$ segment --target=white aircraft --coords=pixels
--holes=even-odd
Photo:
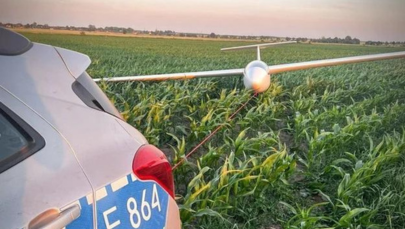
[[[245,68],[239,69],[220,70],[195,72],[166,74],[139,76],[129,76],[93,79],[97,82],[100,81],[114,82],[137,81],[154,81],[177,80],[181,80],[197,78],[218,77],[222,77],[243,76],[244,85],[248,89],[252,89],[257,93],[263,92],[269,88],[272,74],[321,67],[371,61],[399,58],[405,57],[405,51],[380,54],[367,55],[330,59],[312,61],[296,63],[268,66],[265,62],[261,61],[260,54],[260,50],[268,47],[276,45],[296,43],[295,41],[289,41],[287,42],[271,43],[225,48],[221,49],[221,51],[230,51],[248,49],[257,49],[257,59],[249,63]]]

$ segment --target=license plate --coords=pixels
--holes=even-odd
[[[100,194],[105,196],[96,201],[98,228],[108,229],[119,228],[147,228],[162,229],[165,227],[168,201],[168,193],[164,190],[154,181],[140,181],[133,176],[129,175],[105,187],[106,196],[102,193]]]

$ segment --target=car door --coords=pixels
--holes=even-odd
[[[93,208],[91,203],[86,200],[92,199],[93,194],[91,186],[78,162],[74,152],[64,137],[45,120],[6,90],[0,84],[0,228],[27,228],[31,229],[49,226],[45,228],[93,228]]]

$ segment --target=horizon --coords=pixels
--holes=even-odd
[[[60,0],[56,1],[46,0],[4,0],[0,9],[0,21],[6,23],[29,23],[48,24],[52,26],[64,26],[87,27],[91,24],[103,28],[109,26],[132,28],[136,30],[170,30],[185,33],[197,33],[245,36],[303,37],[311,38],[332,37],[342,38],[349,36],[363,40],[384,41],[405,41],[405,17],[403,17],[405,6],[405,1],[393,0],[383,2],[375,0],[342,0],[338,2],[327,2],[320,0],[309,0],[305,2],[294,0],[275,0],[271,2],[262,0],[248,1],[239,0],[216,2],[212,0],[201,2],[197,0],[191,0],[184,2],[177,0],[169,2],[162,0],[137,1],[125,0],[108,1],[92,0]]]
[[[133,31],[146,31],[150,32],[157,31],[171,31],[177,34],[197,34],[210,35],[210,33],[198,33],[182,31],[176,31],[168,29],[169,30],[143,30],[129,27],[111,26],[106,26],[102,27],[100,26],[96,26],[96,30],[101,29],[99,28],[104,29],[108,27],[113,27],[123,29],[133,29]],[[265,35],[251,36],[254,37],[258,37],[263,36],[265,37],[285,39],[285,38],[296,39],[305,38],[309,40],[312,39],[316,40],[319,39],[328,39],[330,38],[335,39],[333,38],[343,39],[347,36],[349,36],[353,39],[359,39],[356,37],[352,36],[349,34],[343,37],[328,37],[324,36],[318,37],[305,37],[301,36],[295,37],[287,37],[277,36]],[[51,28],[56,27],[65,27],[67,26],[71,28],[72,27],[76,29],[80,29],[84,28],[88,29],[90,25],[86,26],[82,26],[62,25],[54,25],[47,23],[42,24],[38,23],[37,24],[38,26],[42,26],[47,25]],[[19,24],[23,25],[23,26],[28,24],[31,25],[37,22],[29,22],[25,23],[19,22],[15,23],[7,22],[1,22],[0,20],[0,24],[10,24],[14,25]],[[220,36],[236,36],[247,37],[251,35],[243,35],[227,34],[223,34],[215,33],[215,35]],[[372,41],[373,42],[384,42],[386,41],[370,40],[359,40],[362,42]],[[41,29],[46,30],[48,29],[42,28],[23,28],[26,29]],[[398,40],[393,42],[405,42],[405,40],[403,41]],[[79,30],[73,30],[76,31],[81,31]],[[118,32],[112,32],[115,33],[120,33]],[[164,35],[159,35],[162,36],[166,36]]]

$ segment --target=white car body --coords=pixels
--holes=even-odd
[[[133,172],[134,157],[141,147],[148,144],[141,133],[121,119],[118,113],[111,106],[102,92],[85,72],[90,63],[88,56],[72,51],[47,45],[29,42],[26,38],[0,27],[0,119],[3,123],[3,131],[9,131],[2,134],[0,125],[0,144],[4,144],[5,153],[8,142],[15,141],[22,146],[17,157],[2,155],[0,145],[0,228],[152,228],[180,228],[179,210],[173,196],[156,180],[140,179]],[[28,140],[18,140],[13,132],[7,129],[10,122],[18,130],[22,129]],[[92,108],[78,95],[89,92],[97,101]],[[23,39],[27,40],[28,44],[24,43]]]

